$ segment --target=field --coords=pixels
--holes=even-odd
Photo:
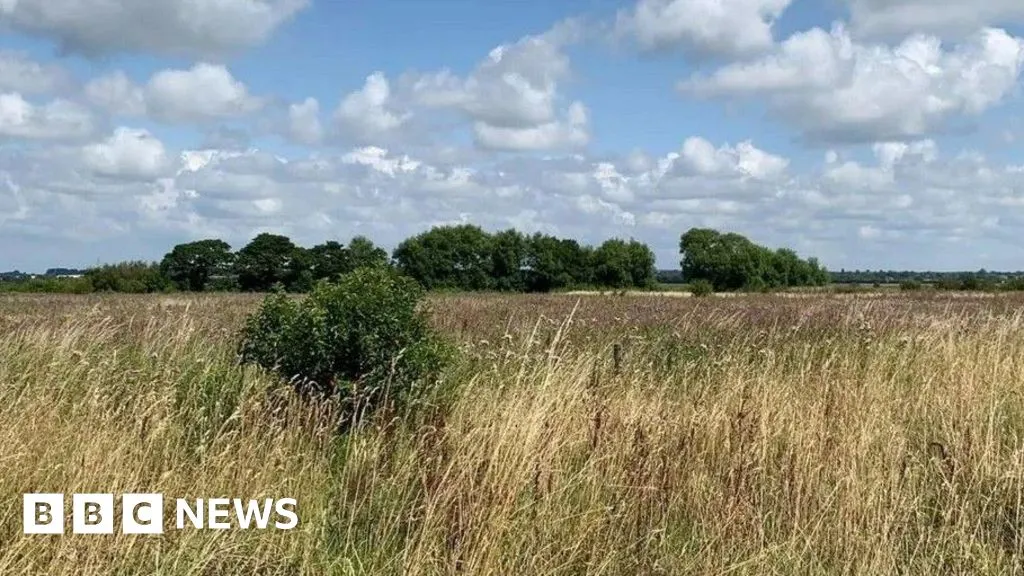
[[[267,374],[235,362],[236,331],[259,299],[245,296],[0,296],[0,574],[313,575],[386,574],[932,574],[1021,573],[1024,569],[1024,296],[891,294],[693,298],[637,296],[435,296],[429,301],[435,324],[462,352],[441,385],[410,411],[342,435],[333,434],[327,407],[303,403]],[[28,492],[160,492],[170,497],[295,497],[301,522],[296,530],[168,530],[163,536],[24,536],[21,532],[21,494]]]

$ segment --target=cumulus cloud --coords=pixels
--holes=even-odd
[[[613,236],[636,237],[652,244],[665,266],[677,259],[678,234],[695,225],[739,231],[767,244],[790,246],[822,257],[827,264],[852,266],[868,261],[920,267],[974,267],[976,250],[997,248],[1024,219],[1015,213],[1024,203],[1021,169],[992,162],[976,154],[945,155],[932,140],[874,143],[868,160],[822,159],[820,166],[796,170],[785,157],[750,142],[720,143],[697,137],[687,138],[675,152],[659,156],[641,153],[598,159],[584,155],[510,156],[480,165],[440,165],[401,150],[367,146],[333,154],[317,153],[285,157],[258,150],[194,150],[176,156],[144,131],[121,128],[105,140],[66,155],[55,149],[33,151],[0,150],[1,201],[20,217],[0,227],[2,239],[34,226],[54,243],[70,234],[60,227],[77,221],[75,246],[89,239],[90,261],[97,242],[127,235],[157,252],[166,250],[168,240],[215,235],[239,245],[269,227],[306,244],[336,237],[343,222],[346,235],[364,233],[387,246],[437,223],[472,221],[492,230],[509,227],[574,236],[590,242]],[[107,227],[112,222],[130,222],[130,231]]]
[[[922,32],[938,34],[947,37],[963,36],[986,26],[1024,22],[1024,3],[1017,0],[976,0],[970,3],[957,0],[845,0],[849,7],[851,24],[856,34],[874,37],[901,37],[912,32]]]
[[[250,148],[252,139],[251,135],[247,129],[243,127],[223,126],[218,126],[206,131],[205,136],[199,147],[201,149],[244,150]]]
[[[522,151],[551,150],[583,147],[589,142],[588,112],[582,103],[574,102],[569,108],[565,118],[525,128],[495,126],[479,120],[474,126],[476,141],[483,148],[497,150]]]
[[[334,114],[335,121],[349,135],[361,140],[370,140],[393,133],[404,125],[412,116],[411,112],[399,110],[396,106],[389,81],[382,72],[376,72],[367,77],[361,89],[349,94],[342,100]]]
[[[402,98],[421,108],[455,110],[471,122],[477,144],[485,149],[518,151],[529,150],[545,150],[583,146],[589,139],[588,114],[583,102],[562,103],[561,85],[571,76],[571,61],[564,50],[581,39],[583,32],[581,24],[573,19],[558,24],[542,34],[527,36],[515,42],[498,46],[468,75],[460,76],[447,69],[431,73],[408,73],[400,79]]]
[[[317,144],[323,139],[323,128],[320,121],[320,109],[319,102],[314,98],[308,98],[301,103],[291,104],[289,108],[289,121],[288,134],[294,140],[300,143],[310,145]]]
[[[42,64],[31,59],[26,53],[6,50],[0,50],[0,91],[10,91],[25,94],[49,94],[63,90],[72,84],[71,75],[62,67],[55,64]]]
[[[468,127],[478,147],[485,150],[532,151],[583,147],[589,140],[589,114],[582,101],[563,102],[560,86],[570,75],[570,63],[564,49],[581,38],[582,30],[580,23],[570,20],[558,24],[542,34],[527,36],[515,42],[498,46],[468,74],[461,76],[448,69],[427,73],[409,71],[392,81],[381,71],[367,77],[361,88],[343,97],[333,115],[338,135],[343,139],[362,144],[397,144],[429,141],[438,151],[442,146],[435,135]],[[291,112],[291,138],[298,140],[295,129],[296,115],[307,110],[293,106]]]
[[[763,180],[780,176],[785,172],[790,160],[758,149],[751,141],[742,142],[734,147],[726,144],[716,149],[712,143],[700,137],[691,137],[685,141],[681,153],[674,161],[680,173],[708,176],[724,176]]]
[[[219,120],[241,117],[260,110],[265,105],[265,100],[251,95],[244,83],[234,77],[225,66],[201,62],[188,69],[166,69],[156,72],[144,86],[138,85],[121,70],[116,70],[90,80],[84,86],[84,97],[91,104],[111,115],[127,117],[148,116],[163,123],[187,123],[204,124]],[[301,106],[308,107],[308,102]]]
[[[400,173],[414,172],[422,166],[421,162],[413,160],[407,155],[398,156],[390,154],[387,149],[373,146],[369,146],[352,150],[341,157],[341,163],[349,165],[357,165],[369,167],[375,171],[393,177]]]
[[[145,88],[144,96],[148,113],[156,119],[172,122],[200,122],[221,118],[245,115],[262,107],[261,100],[250,95],[245,84],[235,79],[225,66],[205,63],[198,63],[188,70],[162,70],[152,77]]]
[[[84,95],[90,103],[113,115],[134,116],[140,116],[146,114],[146,102],[144,90],[132,82],[123,71],[115,71],[92,79],[84,86]]]
[[[26,238],[42,238],[88,260],[159,256],[174,242],[217,235],[238,246],[260,231],[284,232],[303,244],[362,233],[387,246],[432,225],[469,221],[491,229],[514,227],[575,237],[587,242],[632,236],[653,244],[662,265],[675,264],[679,233],[695,225],[735,230],[767,244],[792,246],[838,266],[866,263],[913,267],[975,267],[978,251],[1011,254],[997,247],[1024,223],[1024,170],[974,154],[943,150],[928,136],[997,107],[1019,87],[1024,42],[999,29],[983,29],[949,44],[941,31],[901,38],[896,44],[866,42],[856,22],[827,31],[815,28],[773,44],[772,28],[790,2],[779,0],[642,0],[618,17],[618,27],[646,50],[679,46],[690,55],[732,57],[732,62],[681,83],[686,95],[754,98],[809,139],[832,142],[798,162],[759,141],[682,135],[669,153],[625,148],[622,153],[590,154],[592,112],[571,90],[574,70],[569,55],[584,31],[573,21],[495,48],[470,69],[369,75],[357,89],[328,104],[320,97],[288,101],[259,97],[199,45],[202,58],[189,68],[158,71],[148,79],[113,70],[86,82],[77,96],[64,91],[69,77],[56,65],[35,63],[24,54],[0,51],[0,139],[14,145],[0,146],[0,243],[30,245]],[[142,119],[193,127],[203,143],[189,150]],[[270,133],[309,147],[275,153],[254,148]],[[253,0],[219,0],[219,9],[272,3]],[[110,128],[99,110],[116,119],[113,126],[137,122],[148,128]],[[125,239],[151,254],[124,254]],[[0,14],[14,14],[12,0],[0,0]]]
[[[44,105],[37,105],[25,100],[21,94],[13,92],[0,93],[0,136],[23,139],[58,140],[73,140],[87,137],[95,131],[94,119],[87,109],[72,102],[64,100],[56,100]]]
[[[912,138],[939,131],[955,116],[979,114],[1001,102],[1017,86],[1024,63],[1024,41],[998,29],[985,29],[947,51],[937,37],[917,34],[892,47],[880,44],[856,44],[844,26],[836,25],[830,33],[817,28],[797,34],[786,40],[771,54],[752,62],[740,62],[724,66],[709,76],[696,76],[680,84],[682,92],[704,96],[766,96],[774,109],[810,137],[849,141],[866,141]]]
[[[527,36],[514,43],[497,46],[467,77],[460,77],[447,70],[429,74],[407,76],[404,81],[410,88],[414,102],[429,107],[448,107],[460,109],[475,121],[497,127],[528,128],[551,122],[556,116],[559,83],[568,77],[571,67],[564,49],[579,40],[581,33],[580,24],[574,21],[566,21],[539,35]]]
[[[143,52],[200,58],[219,58],[266,41],[275,30],[309,5],[309,0],[8,0],[0,3],[0,24],[26,34],[34,34],[57,41],[66,49],[91,55],[125,52]]]
[[[643,49],[652,50],[680,47],[698,56],[715,56],[734,57],[748,55],[769,49],[773,44],[772,26],[793,0],[640,0],[634,8],[618,13],[615,29],[618,35],[633,38]]]
[[[169,160],[163,143],[147,131],[120,127],[105,141],[87,145],[82,150],[82,163],[95,174],[117,178],[145,180],[155,179],[166,172],[169,166]]]

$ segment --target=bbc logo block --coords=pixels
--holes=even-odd
[[[24,494],[23,499],[23,521],[25,534],[64,534],[64,505],[63,494]]]
[[[114,523],[116,512],[114,494],[73,494],[71,502],[71,522],[72,534],[113,534],[115,530]],[[23,533],[28,534],[63,534],[65,530],[65,500],[63,494],[23,494]],[[163,510],[164,502],[162,494],[123,494],[121,501],[121,531],[125,534],[161,534],[163,530]]]
[[[266,529],[272,527],[282,530],[290,530],[298,526],[297,503],[294,498],[247,500],[236,498],[185,499],[179,498],[174,501],[174,522],[169,525],[179,530],[191,528],[223,530],[232,529]],[[119,519],[120,532],[124,534],[164,534],[164,498],[162,494],[129,493],[120,495],[120,512],[114,494],[88,493],[71,495],[70,522],[72,534],[115,534],[115,522]],[[67,523],[65,516],[67,502],[64,494],[54,493],[23,494],[23,534],[64,534]]]

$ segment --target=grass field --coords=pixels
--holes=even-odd
[[[382,420],[343,437],[331,433],[325,407],[309,406],[275,385],[273,377],[235,364],[235,332],[259,300],[243,296],[0,296],[0,574],[96,575],[545,574],[1008,574],[1024,572],[1024,296],[906,295],[881,296],[662,298],[642,296],[437,296],[430,301],[434,322],[462,351],[441,385],[406,417]],[[168,530],[163,536],[22,536],[21,495],[26,492],[161,492],[170,497],[295,497],[302,524],[294,531]]]

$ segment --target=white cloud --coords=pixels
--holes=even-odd
[[[543,33],[524,37],[515,42],[497,46],[468,75],[460,76],[447,69],[431,73],[408,73],[399,78],[396,99],[420,110],[453,110],[470,123],[476,143],[483,149],[516,151],[565,149],[584,146],[590,140],[588,111],[581,101],[564,102],[561,86],[571,75],[571,64],[565,49],[582,39],[583,27],[577,20],[565,20]]]
[[[893,187],[897,181],[899,175],[896,171],[933,163],[938,157],[938,147],[932,139],[908,142],[877,142],[871,147],[877,164],[872,166],[853,161],[848,161],[843,163],[829,162],[823,174],[825,181],[836,184],[847,190],[877,191],[884,190],[896,191]]]
[[[360,232],[387,246],[437,223],[470,221],[494,230],[511,226],[598,242],[611,236],[635,236],[654,245],[663,266],[677,259],[678,234],[693,225],[739,231],[769,245],[787,245],[837,264],[871,261],[885,266],[934,267],[936,261],[972,264],[975,253],[1012,254],[998,246],[1024,223],[1024,172],[972,152],[946,151],[925,137],[996,107],[1019,88],[1024,43],[1001,30],[987,29],[950,44],[920,33],[895,44],[865,44],[852,28],[812,29],[773,45],[772,24],[790,2],[643,2],[619,20],[646,49],[679,46],[701,56],[731,56],[737,60],[683,83],[687,94],[752,97],[811,138],[838,141],[791,162],[785,149],[770,151],[748,140],[690,137],[666,155],[625,146],[623,155],[590,153],[592,132],[604,127],[572,90],[570,50],[583,31],[571,22],[496,48],[468,70],[370,74],[360,88],[329,105],[313,97],[294,101],[257,97],[227,69],[205,58],[186,69],[165,70],[137,82],[122,71],[108,71],[84,84],[81,94],[47,102],[38,96],[62,89],[61,68],[0,51],[0,138],[10,145],[0,147],[0,243],[31,246],[36,237],[94,260],[127,258],[123,246],[153,251],[157,257],[179,238],[221,236],[237,246],[264,229],[287,234],[303,245]],[[193,126],[201,142],[197,151],[170,148],[181,134],[122,127],[114,130],[82,103],[129,124],[125,116]],[[309,151],[274,154],[249,147],[273,134],[310,147]],[[679,127],[653,109],[642,111],[660,130]],[[992,143],[975,140],[968,144],[984,150]]]
[[[89,102],[113,115],[132,116],[140,116],[146,114],[146,104],[144,91],[130,80],[123,71],[115,71],[93,79],[85,85],[84,92],[86,98]]]
[[[88,145],[82,149],[82,160],[85,166],[98,175],[127,179],[148,180],[153,179],[165,173],[169,167],[169,160],[163,143],[147,131],[120,127],[105,141]]]
[[[913,142],[882,142],[873,144],[873,151],[882,167],[890,169],[899,162],[914,157],[918,158],[925,162],[932,162],[938,157],[938,147],[932,139]]]
[[[632,37],[643,49],[654,50],[680,46],[700,56],[743,56],[767,50],[773,45],[772,26],[793,0],[640,0],[632,10],[619,12],[616,24],[617,34]]]
[[[986,26],[1024,22],[1024,4],[1018,0],[976,0],[972,2],[957,0],[845,0],[849,6],[852,29],[860,35],[878,37],[900,37],[909,33],[918,32],[934,33],[948,37],[956,37],[966,35]]]
[[[304,144],[311,145],[320,143],[323,138],[323,128],[319,119],[320,109],[319,102],[314,98],[308,98],[301,103],[291,104],[289,108],[289,123],[288,134],[295,141]]]
[[[825,180],[837,184],[846,189],[879,190],[887,188],[895,182],[895,177],[891,170],[880,167],[867,167],[853,161],[849,161],[839,164],[832,164],[823,174]]]
[[[787,159],[760,150],[749,141],[742,142],[734,147],[727,144],[715,149],[713,144],[703,138],[691,137],[685,141],[680,156],[674,161],[681,173],[705,176],[736,176],[761,180],[777,177],[784,174],[789,164]]]
[[[151,116],[162,121],[177,122],[202,122],[220,118],[240,116],[253,112],[262,106],[262,102],[249,94],[246,85],[233,77],[225,66],[198,62],[189,70],[164,70],[157,73],[149,80],[144,92],[147,109]]]
[[[25,94],[50,94],[61,90],[71,85],[72,81],[69,73],[59,65],[53,64],[42,64],[31,59],[23,52],[0,50],[0,91],[10,91]]]
[[[399,157],[390,157],[387,149],[371,146],[355,149],[342,156],[341,161],[345,164],[350,164],[366,166],[392,177],[401,172],[411,172],[417,170],[422,164],[406,155]]]
[[[584,146],[589,140],[589,121],[587,108],[581,102],[564,99],[559,86],[570,76],[570,61],[564,50],[582,36],[582,26],[574,20],[567,20],[540,34],[523,37],[518,41],[496,47],[469,73],[463,76],[446,69],[428,73],[409,71],[392,81],[381,70],[370,74],[359,89],[345,95],[333,112],[334,128],[330,135],[343,142],[384,146],[418,144],[429,149],[435,159],[452,156],[452,146],[442,138],[467,128],[480,149],[521,151],[561,149]],[[302,142],[323,131],[317,130],[311,101],[290,106],[287,132],[291,139]]]
[[[400,149],[364,147],[333,155],[321,151],[284,159],[262,151],[187,151],[160,171],[160,157],[174,157],[143,131],[120,129],[105,141],[70,155],[58,147],[34,150],[0,149],[0,203],[20,217],[6,219],[0,229],[0,240],[23,238],[28,228],[92,262],[97,258],[123,258],[124,238],[159,255],[166,251],[169,239],[219,235],[235,245],[248,241],[258,230],[273,229],[307,245],[338,236],[338,223],[345,223],[345,236],[363,232],[389,248],[409,235],[441,222],[471,221],[493,230],[513,226],[528,231],[539,230],[594,242],[613,236],[634,236],[653,245],[665,265],[676,259],[678,234],[695,225],[738,231],[766,244],[791,246],[836,266],[974,267],[978,250],[1007,255],[989,263],[988,268],[1011,262],[1012,250],[999,248],[1024,221],[1017,212],[1024,203],[1024,181],[1019,168],[999,165],[976,154],[946,155],[931,141],[883,142],[873,146],[874,158],[860,162],[839,158],[799,172],[785,158],[749,143],[719,144],[695,136],[659,159],[639,152],[619,158],[594,158],[583,155],[509,156],[481,165],[435,165]],[[121,242],[109,254],[96,252],[104,238]]]
[[[65,48],[91,55],[118,52],[147,52],[203,58],[217,58],[264,42],[280,26],[310,4],[308,0],[7,0],[0,3],[0,23],[23,33],[34,34],[55,40]]]
[[[524,151],[549,150],[584,147],[590,140],[587,109],[579,102],[574,102],[570,106],[564,119],[524,128],[495,126],[482,121],[476,122],[474,129],[477,143],[484,148],[495,150]]]
[[[408,85],[413,101],[423,106],[456,108],[464,112],[475,122],[481,122],[493,127],[512,128],[528,128],[540,126],[554,121],[557,113],[559,83],[569,76],[571,64],[563,49],[579,40],[581,33],[580,23],[566,20],[540,35],[527,36],[514,43],[498,46],[465,78],[458,77],[448,69],[431,74],[406,76],[403,83]]]
[[[350,94],[344,98],[335,112],[335,120],[343,130],[358,139],[367,140],[392,133],[401,127],[413,116],[410,112],[400,111],[395,108],[390,84],[383,72],[375,72],[366,78],[364,85],[361,89]]]
[[[0,93],[0,136],[29,139],[56,140],[70,140],[88,137],[95,129],[94,119],[87,110],[72,102],[64,100],[58,100],[39,106],[27,101],[17,92]]]
[[[858,233],[860,238],[870,240],[876,239],[880,237],[882,233],[880,229],[872,225],[864,225],[858,228]]]
[[[1017,86],[1024,63],[1024,41],[1001,30],[987,28],[950,50],[944,50],[939,38],[915,34],[893,48],[881,44],[863,45],[853,42],[845,28],[837,25],[829,34],[818,28],[794,35],[781,44],[772,54],[753,62],[740,62],[725,66],[707,77],[694,77],[679,86],[684,92],[707,96],[768,96],[771,106],[811,137],[853,141],[867,141],[918,137],[942,129],[950,119],[960,115],[977,115],[1001,102]]]
[[[270,155],[254,150],[240,153],[223,153],[209,150],[202,161],[195,156],[185,158],[191,169],[183,170],[178,174],[179,187],[190,191],[194,197],[216,206],[224,206],[223,202],[247,201],[282,197],[287,187],[282,178],[284,162]]]

